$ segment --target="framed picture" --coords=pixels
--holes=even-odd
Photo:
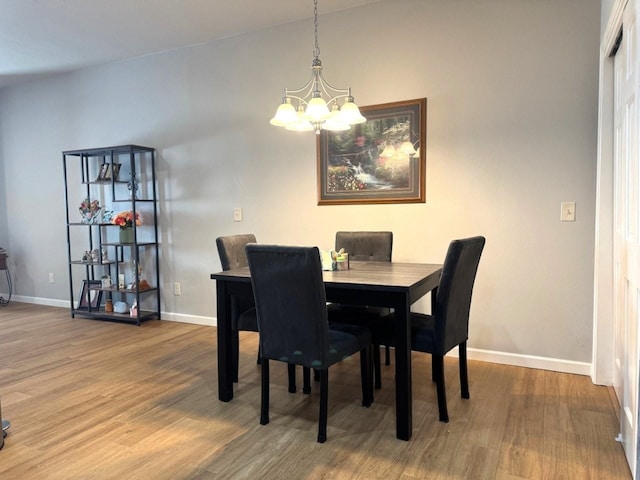
[[[101,280],[83,280],[82,288],[77,309],[80,310],[90,310],[98,310],[100,306],[102,293],[100,289],[101,285]]]
[[[117,180],[121,164],[119,163],[106,163],[107,167],[103,180],[109,180],[113,177],[114,180]]]
[[[106,175],[109,168],[109,163],[103,163],[101,166],[98,176],[96,180],[99,181],[105,180],[106,179]]]
[[[419,99],[362,107],[360,111],[367,121],[361,124],[352,125],[349,131],[322,131],[317,137],[318,205],[404,203],[425,203],[426,165],[426,98]]]

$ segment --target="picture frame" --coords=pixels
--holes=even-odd
[[[96,181],[101,181],[105,180],[106,175],[110,164],[105,162],[101,165]]]
[[[102,293],[101,286],[101,280],[83,280],[83,283],[78,303],[77,310],[99,310],[101,302]]]
[[[353,126],[347,131],[322,131],[317,137],[318,205],[420,203],[425,203],[426,167],[426,98],[361,107],[360,111],[367,121]]]
[[[107,167],[106,171],[104,175],[103,180],[110,181],[113,176],[113,180],[117,181],[120,168],[121,164],[119,163],[106,163]]]

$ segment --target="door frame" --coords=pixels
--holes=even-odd
[[[600,43],[597,169],[594,268],[593,337],[591,375],[593,383],[601,385],[613,385],[614,364],[613,267],[613,205],[614,193],[613,189],[614,143],[614,62],[610,54],[614,51],[617,39],[622,27],[623,13],[628,0],[615,0],[613,7]]]

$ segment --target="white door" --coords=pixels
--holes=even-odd
[[[640,296],[640,236],[638,230],[640,214],[640,177],[638,139],[640,135],[638,117],[638,97],[640,93],[640,76],[637,72],[640,65],[638,61],[637,11],[636,0],[629,0],[623,15],[623,38],[615,59],[615,125],[614,190],[614,287],[615,358],[614,386],[621,408],[621,437],[633,477],[637,478],[638,415],[639,353],[638,327],[640,320],[638,313],[638,304]]]

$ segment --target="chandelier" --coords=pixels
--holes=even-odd
[[[320,51],[318,44],[318,19],[317,0],[314,0],[314,32],[315,42],[311,72],[311,76],[305,85],[298,89],[291,89],[285,88],[284,95],[275,115],[270,121],[271,125],[284,127],[288,130],[297,131],[314,131],[319,135],[321,130],[339,131],[350,129],[351,125],[362,123],[366,121],[354,101],[350,87],[343,89],[334,87],[325,80],[322,73],[322,65],[319,57]],[[343,103],[339,106],[338,101],[344,99]]]

